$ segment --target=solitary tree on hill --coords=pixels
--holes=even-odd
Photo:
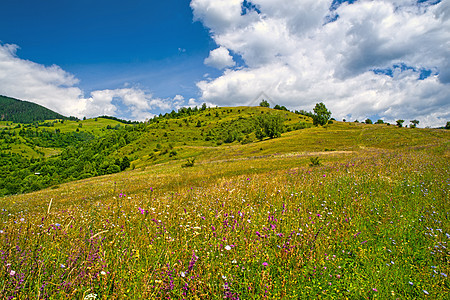
[[[269,108],[270,106],[269,102],[263,99],[260,103],[261,108],[262,107],[266,107]]]
[[[326,108],[325,104],[321,102],[322,103],[317,103],[314,109],[313,122],[314,125],[323,125],[327,124],[331,116],[331,112]]]
[[[411,120],[410,122],[413,124],[409,126],[411,127],[409,128],[416,128],[419,123],[419,121],[417,120]]]
[[[396,120],[397,126],[399,127],[403,127],[404,120],[400,119],[401,120]]]

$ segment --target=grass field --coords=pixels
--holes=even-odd
[[[450,132],[442,130],[397,128],[393,126],[337,123],[324,128],[317,127],[286,133],[280,138],[243,145],[234,144],[211,148],[206,145],[173,145],[179,152],[177,160],[163,160],[158,165],[147,165],[142,161],[135,170],[64,184],[30,194],[1,198],[1,264],[0,296],[6,299],[312,299],[448,299],[450,295],[448,242],[450,238],[449,203],[450,168],[449,161]],[[185,158],[196,156],[194,167],[182,168]],[[312,157],[317,157],[321,165],[311,166]]]

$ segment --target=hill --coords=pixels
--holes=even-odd
[[[231,145],[252,143],[267,138],[280,136],[282,132],[312,126],[307,117],[289,112],[264,108],[205,108],[199,109],[180,109],[178,113],[172,113],[155,117],[147,123],[138,123],[124,124],[114,118],[98,118],[74,121],[56,120],[25,125],[15,124],[0,125],[0,155],[0,196],[33,191],[63,182],[120,172],[128,168],[141,167],[174,160],[191,158],[220,147],[221,144]]]
[[[278,138],[256,138],[257,129],[248,130],[249,143],[237,140],[226,143],[227,133],[245,119],[278,112],[256,108],[220,108],[172,118],[157,117],[150,123],[134,127],[105,130],[102,138],[84,143],[102,142],[100,149],[111,151],[112,158],[127,154],[138,167],[133,170],[131,166],[122,172],[60,184],[37,192],[0,198],[1,212],[0,241],[4,248],[1,298],[87,299],[364,299],[448,299],[449,287],[448,241],[450,236],[449,210],[450,131],[434,129],[400,128],[393,126],[335,122],[329,125],[288,131],[286,127],[302,124],[290,114],[285,115],[285,132]],[[115,148],[106,144],[116,136],[124,140],[123,146]],[[188,158],[196,158],[192,167],[182,167]],[[136,135],[124,138],[134,131]]]
[[[11,121],[17,123],[30,123],[56,119],[68,119],[68,118],[42,106],[37,104],[8,97],[0,95],[0,121]]]

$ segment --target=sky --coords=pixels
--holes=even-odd
[[[317,102],[324,102],[336,120],[363,121],[367,118],[394,123],[396,119],[419,120],[419,127],[440,127],[450,120],[450,0],[252,0],[173,0],[159,1],[137,0],[120,1],[116,0],[4,0],[1,5],[0,32],[0,94],[37,103],[68,116],[87,117],[109,115],[132,120],[141,120],[185,106],[225,106],[258,105],[262,97],[274,104],[284,105],[291,110],[312,110]]]

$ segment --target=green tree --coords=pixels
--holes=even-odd
[[[289,110],[284,106],[281,106],[277,104],[277,105],[274,106],[274,109],[278,110],[282,110],[287,111]]]
[[[382,119],[378,119],[376,122],[376,124],[384,124],[384,121]]]
[[[373,124],[372,120],[370,119],[366,119],[365,122],[367,124]]]
[[[413,124],[409,126],[411,127],[409,128],[416,128],[419,123],[419,121],[415,119],[416,120],[413,120],[409,121]]]
[[[445,129],[450,129],[450,122],[449,120],[446,124]]]
[[[260,103],[261,108],[262,107],[266,107],[269,108],[270,106],[269,102],[263,99]]]
[[[314,125],[326,125],[331,116],[331,112],[326,108],[325,104],[321,102],[316,104],[314,109],[313,122]]]
[[[120,163],[120,167],[121,171],[122,171],[128,168],[129,166],[130,168],[130,161],[128,157],[126,156],[124,156]]]
[[[404,120],[400,119],[398,120],[396,120],[397,126],[401,128],[402,127],[403,127]]]
[[[281,134],[283,130],[283,122],[282,118],[278,115],[265,114],[265,115],[258,116],[257,120],[256,133],[255,131],[256,137],[260,140],[261,140],[265,137],[274,138],[281,136]]]

